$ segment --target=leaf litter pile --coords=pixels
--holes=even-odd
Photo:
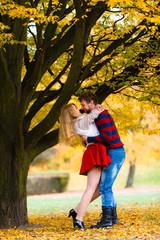
[[[87,229],[86,231],[78,230],[79,229],[73,230],[72,219],[67,216],[68,212],[59,212],[48,215],[45,214],[41,215],[30,215],[29,220],[30,226],[21,228],[16,228],[5,230],[0,230],[0,239],[18,239],[16,240],[25,239],[61,239],[124,239],[160,239],[160,206],[156,205],[152,205],[145,207],[135,205],[128,207],[122,208],[122,207],[118,209],[119,225],[115,225],[111,228],[95,229],[89,229],[90,225],[96,223],[100,215],[100,211],[96,211],[92,210],[86,213],[84,220],[85,226]]]

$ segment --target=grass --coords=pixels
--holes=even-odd
[[[56,199],[51,197],[45,196],[40,196],[28,197],[27,203],[28,205],[28,214],[37,214],[41,213],[43,214],[47,214],[60,211],[64,211],[68,212],[69,209],[74,207],[80,200],[80,197],[74,197],[60,198]],[[155,167],[148,167],[144,165],[136,165],[136,171],[134,179],[134,185],[139,186],[160,185],[160,179],[159,175],[160,171],[160,164]],[[133,193],[132,195],[117,195],[116,198],[117,202],[120,207],[136,205],[137,204],[143,206],[143,205],[160,204],[160,193],[150,194],[139,194],[137,195]],[[80,191],[85,189],[86,183],[87,178],[85,176],[81,176],[77,173],[70,172],[70,179],[67,190],[70,191]],[[123,166],[115,182],[114,187],[123,187],[125,186],[128,173],[129,164],[126,162]],[[100,198],[89,206],[100,209],[101,207],[101,200]],[[47,173],[50,174],[54,172],[52,171]],[[133,190],[134,192],[134,187]]]
[[[135,182],[134,180],[135,185],[139,186],[142,185],[160,185],[160,164],[154,167],[140,166],[142,165],[137,166],[137,169],[135,175]]]
[[[28,202],[27,200],[28,208],[28,213],[31,214],[48,214],[61,211],[65,211],[68,212],[68,210],[74,207],[80,201],[80,197],[76,197],[60,198],[56,199],[49,197],[50,198],[43,196],[36,196],[34,197],[28,197]],[[123,207],[137,205],[141,206],[146,205],[144,206],[149,205],[148,206],[153,204],[156,205],[160,204],[160,193],[156,194],[145,194],[116,196],[116,199],[119,207]],[[93,203],[88,207],[90,208],[94,208],[96,212],[96,209],[101,209],[101,199],[99,198]]]

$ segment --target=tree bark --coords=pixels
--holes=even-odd
[[[134,182],[134,178],[135,170],[136,165],[134,164],[135,165],[130,165],[128,177],[127,179],[126,188],[131,187],[133,187]]]
[[[2,130],[0,132],[0,229],[9,228],[17,226],[24,225],[28,224],[27,209],[27,195],[26,188],[28,169],[29,167],[23,156],[23,154],[20,149],[19,154],[16,149],[15,142],[13,138],[9,138],[7,134]]]

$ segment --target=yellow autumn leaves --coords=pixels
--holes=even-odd
[[[151,238],[153,239],[160,238],[160,207],[155,205],[151,205],[147,207],[143,206],[134,205],[133,207],[118,208],[119,225],[115,225],[111,228],[97,229],[89,229],[90,225],[96,222],[99,218],[100,212],[95,211],[95,208],[91,209],[91,211],[87,213],[84,220],[87,231],[74,230],[72,224],[72,219],[68,219],[67,214],[68,214],[67,210],[66,212],[53,213],[52,215],[35,215],[29,217],[30,226],[24,228],[18,229],[0,230],[0,239],[40,239],[51,239],[53,240],[72,239],[127,239],[136,238],[145,240],[146,239]]]
[[[127,10],[128,11],[135,11],[135,10],[143,15],[148,21],[157,24],[155,25],[159,25],[160,23],[160,10],[159,1],[155,0],[154,1],[150,0],[126,0],[128,1],[120,0],[108,0],[107,3],[111,8],[119,7],[120,8],[122,12]],[[136,19],[136,16],[135,17]]]
[[[48,0],[42,2],[40,1],[37,7],[32,3],[31,5],[30,1],[26,1],[23,5],[19,5],[10,0],[2,0],[0,4],[0,9],[1,15],[8,15],[10,18],[15,19],[19,18],[25,20],[24,26],[31,25],[32,22],[34,27],[36,23],[39,24],[56,23],[58,24],[57,29],[57,33],[61,32],[62,28],[65,26],[70,26],[76,23],[79,19],[75,17],[74,5],[72,1],[68,3],[68,7],[74,10],[61,19],[58,15],[58,11],[61,10],[62,4],[59,0],[53,0],[50,11],[48,7],[50,4]],[[150,27],[150,31],[154,33],[160,23],[160,11],[158,5],[158,1],[153,1],[149,0],[147,1],[141,0],[137,1],[129,0],[126,1],[122,0],[107,0],[109,1],[104,0],[107,4],[108,7],[111,7],[111,11],[107,11],[104,15],[108,15],[112,13],[114,19],[116,15],[116,11],[118,13],[130,15],[130,19],[129,22],[133,21],[138,22],[145,18],[150,22],[155,23]],[[94,30],[95,32],[97,31],[100,36],[107,35],[113,38],[113,29],[109,28],[105,29],[104,25],[101,30],[100,25],[99,27],[100,22],[97,22],[97,25]],[[14,36],[11,36],[7,34],[0,34],[1,45],[3,45],[10,42],[11,44],[18,43],[24,44],[26,42],[17,42],[17,43],[13,40]],[[87,1],[88,6],[86,12],[100,1],[97,0]],[[129,26],[125,21],[125,27],[123,31],[128,31]],[[110,24],[114,25],[113,19],[110,19]],[[0,26],[0,31],[4,30],[4,26]],[[84,13],[82,18],[86,18],[88,16]],[[140,26],[141,30],[147,26]],[[30,18],[30,23],[28,22]]]

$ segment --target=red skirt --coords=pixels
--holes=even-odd
[[[90,145],[89,145],[85,151],[83,155],[82,160],[81,168],[79,174],[82,175],[87,175],[87,172],[93,168],[94,167],[99,167],[99,166],[103,168],[107,168],[109,163],[112,161],[110,157],[107,153],[107,150],[105,146],[99,143],[95,143]]]

